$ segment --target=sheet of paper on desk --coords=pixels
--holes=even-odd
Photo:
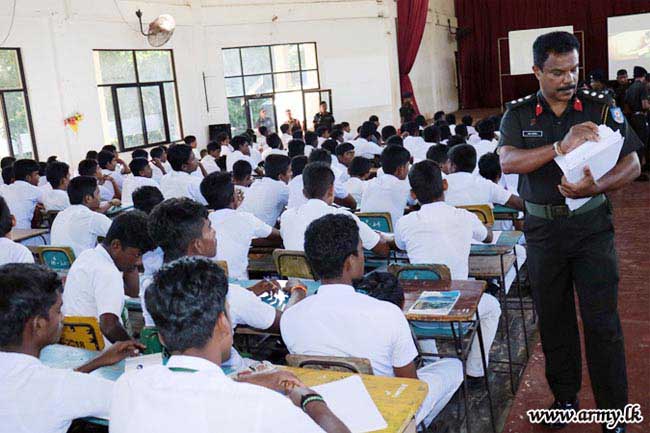
[[[566,155],[555,157],[555,161],[561,169],[569,182],[575,183],[581,180],[584,175],[584,167],[588,165],[595,180],[599,179],[612,169],[615,165],[618,159],[624,140],[619,131],[614,131],[605,125],[599,125],[598,130],[600,140],[596,142],[590,141],[586,142]],[[571,210],[575,210],[587,202],[590,198],[574,199],[566,198],[566,204]]]
[[[408,313],[430,315],[440,316],[441,315],[448,315],[454,307],[460,296],[460,292],[456,290],[454,291],[426,291],[422,292],[417,301],[409,308]]]
[[[502,232],[503,231],[493,231],[493,238],[491,242],[487,243],[479,241],[472,239],[471,243],[477,245],[493,245],[497,244],[499,238]]]
[[[360,376],[355,375],[344,379],[317,386],[312,387],[313,390],[322,395],[328,406],[337,417],[349,428],[352,433],[362,433],[384,429],[388,426],[375,404],[367,390]]]
[[[125,372],[127,372],[144,368],[155,365],[160,365],[163,363],[162,354],[160,353],[154,353],[156,354],[143,355],[141,356],[125,358]]]

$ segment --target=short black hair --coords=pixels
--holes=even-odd
[[[410,185],[421,205],[431,203],[442,197],[444,192],[442,179],[441,170],[438,164],[432,161],[424,160],[415,164],[411,169],[408,176]]]
[[[215,263],[207,258],[193,257],[184,257],[165,265],[155,274],[152,282],[145,292],[145,302],[166,347],[169,352],[184,351],[191,348],[203,348],[209,341],[213,334],[214,328],[221,314],[226,314],[226,299],[228,291],[228,281],[223,270]]]
[[[106,150],[111,152],[115,154],[117,153],[117,148],[115,145],[109,144],[108,145],[104,145],[101,150]]]
[[[85,159],[97,160],[98,154],[98,152],[94,150],[91,150],[86,153]]]
[[[37,317],[49,318],[49,311],[56,302],[63,289],[62,283],[56,272],[50,270],[40,265],[21,263],[11,263],[0,266],[0,347],[17,346],[21,344],[25,326],[28,320]]]
[[[8,166],[12,166],[16,160],[16,158],[15,157],[7,156],[0,159],[0,167],[3,168],[7,167]]]
[[[455,125],[456,121],[456,117],[455,114],[451,113],[449,113],[445,115],[445,119],[449,125]]]
[[[330,139],[332,139],[338,141],[344,137],[344,132],[340,129],[333,129],[330,134]]]
[[[63,162],[53,161],[48,166],[46,173],[46,179],[51,185],[53,189],[57,189],[61,184],[63,180],[69,173],[69,165]]]
[[[279,180],[279,176],[286,173],[289,169],[291,164],[291,160],[288,156],[277,154],[269,154],[266,159],[264,165],[265,176],[275,180]]]
[[[149,185],[145,186],[142,186],[133,191],[132,198],[134,208],[147,214],[151,212],[153,208],[164,200],[164,198],[160,190],[154,186]]]
[[[133,210],[121,214],[114,218],[103,243],[108,246],[113,240],[119,240],[123,250],[129,247],[139,249],[143,255],[146,251],[154,250],[154,245],[147,231],[148,217],[144,212],[137,210]]]
[[[479,174],[483,177],[491,181],[496,182],[497,180],[502,174],[499,157],[497,153],[490,152],[481,156],[478,163],[479,170]]]
[[[415,117],[415,123],[420,127],[425,127],[426,125],[426,120],[424,116],[420,114]]]
[[[441,110],[434,113],[433,120],[436,121],[443,119],[445,115],[444,111]]]
[[[381,137],[383,141],[385,141],[390,137],[396,135],[397,135],[397,131],[395,127],[391,125],[385,125],[381,130]]]
[[[196,141],[196,137],[192,135],[188,135],[184,137],[183,140],[186,145],[191,145],[191,143]]]
[[[99,152],[97,159],[99,166],[103,169],[105,169],[110,162],[114,159],[115,159],[115,154],[112,152],[107,150],[103,150]]]
[[[228,139],[229,139],[229,134],[225,132],[220,132],[216,135],[215,140],[216,142],[221,145],[221,143],[222,143]]]
[[[450,149],[454,147],[459,145],[466,144],[466,141],[464,137],[457,135],[452,135],[448,140],[447,144],[449,148]]]
[[[463,125],[470,126],[474,125],[473,124],[473,117],[470,115],[464,115],[461,120]]]
[[[448,140],[451,136],[451,130],[448,124],[444,123],[439,125],[440,131],[440,135],[441,141],[446,140]]]
[[[310,145],[315,148],[317,147],[318,143],[318,136],[315,132],[309,131],[307,131],[304,135],[304,140],[306,145]]]
[[[182,165],[187,164],[190,159],[193,152],[191,147],[186,144],[178,144],[170,147],[168,151],[167,157],[170,164],[173,170],[178,171],[182,171]]]
[[[310,163],[317,162],[321,162],[327,164],[328,166],[331,165],[332,159],[331,161],[331,156],[330,152],[324,149],[314,149],[310,154],[308,158]]]
[[[350,152],[355,150],[354,146],[350,143],[349,142],[345,142],[336,146],[335,151],[336,156],[343,156],[345,153]]]
[[[472,145],[466,144],[460,144],[450,148],[449,155],[450,162],[455,165],[457,171],[472,173],[476,167],[477,157],[476,149]]]
[[[490,140],[494,139],[495,127],[494,123],[489,119],[484,119],[479,122],[476,127],[479,137],[483,140]]]
[[[150,154],[151,158],[161,158],[164,153],[166,153],[166,149],[160,146],[152,149],[151,148]]]
[[[332,139],[326,139],[321,145],[321,149],[324,149],[331,153],[330,154],[334,155],[337,147],[338,143],[336,140]]]
[[[297,126],[294,126],[291,134],[294,139],[303,140],[303,132],[301,128]]]
[[[304,155],[305,143],[304,141],[297,139],[293,139],[288,142],[288,156],[291,158],[301,155]]]
[[[46,174],[47,167],[47,163],[40,161],[42,162],[38,162],[39,168],[39,175],[41,176],[45,176]]]
[[[269,148],[276,149],[281,148],[282,144],[282,141],[280,137],[277,133],[271,133],[266,137],[266,141]]]
[[[408,121],[410,122],[405,122],[401,127],[402,132],[408,132],[410,136],[415,136],[419,135],[419,128],[417,124],[413,121]]]
[[[280,129],[281,133],[285,134],[289,132],[289,128],[290,128],[289,124],[285,123],[281,125],[280,124]]]
[[[325,133],[330,131],[330,127],[328,126],[322,125],[317,128],[316,129],[315,133],[316,133],[318,137],[322,137]]]
[[[93,197],[98,185],[96,177],[83,175],[75,177],[71,180],[68,186],[67,192],[71,205],[78,205],[83,204],[84,197],[89,196]]]
[[[245,179],[252,174],[252,166],[248,161],[244,160],[240,160],[233,163],[232,176],[234,180],[241,181]]]
[[[397,277],[389,272],[373,271],[362,278],[363,279],[353,281],[353,285],[356,291],[360,291],[379,300],[389,302],[397,306],[402,310],[404,302],[404,292]]]
[[[228,208],[234,196],[234,187],[230,173],[224,172],[213,172],[207,176],[201,181],[200,188],[202,194],[208,203],[209,209],[218,210]]]
[[[377,122],[379,121],[379,117],[376,115],[371,115],[368,120],[368,121],[373,122]]]
[[[580,44],[578,40],[573,34],[562,31],[555,31],[538,36],[533,44],[533,50],[534,64],[541,69],[543,69],[545,63],[548,58],[550,53],[559,54],[559,55],[569,53],[575,51],[580,52]]]
[[[78,174],[81,176],[90,176],[94,177],[97,171],[98,163],[95,159],[86,159],[79,162],[78,167]]]
[[[129,167],[134,177],[135,176],[140,176],[140,172],[146,167],[150,164],[146,158],[135,158],[129,163]]]
[[[294,157],[291,159],[291,166],[294,179],[297,176],[301,175],[304,169],[304,168],[308,163],[308,158],[303,155],[299,155]]]
[[[48,164],[52,162],[57,160],[58,156],[56,155],[51,155],[47,158],[47,162]]]
[[[15,179],[14,174],[14,170],[12,165],[10,165],[3,168],[2,169],[2,176],[3,182],[7,185],[13,183]]]
[[[24,181],[27,176],[31,175],[35,172],[39,172],[40,168],[39,164],[35,160],[31,159],[20,159],[15,161],[13,165],[14,171],[14,176],[15,180],[19,180]]]
[[[363,157],[355,156],[352,160],[349,166],[348,171],[348,175],[355,177],[361,177],[370,172],[370,170],[372,167],[372,161],[368,159]]]
[[[426,158],[437,163],[441,165],[445,163],[449,160],[448,153],[448,147],[443,144],[436,144],[438,145],[433,145],[429,147],[426,154]]]
[[[208,152],[213,152],[221,149],[221,145],[216,141],[210,141],[206,146],[207,153]]]
[[[231,146],[232,146],[234,150],[238,150],[243,146],[251,143],[249,136],[248,136],[244,134],[236,136],[231,140]]]
[[[466,138],[469,136],[467,126],[463,124],[458,124],[460,125],[456,125],[455,130],[454,129],[455,134],[461,137]]]
[[[386,140],[386,145],[394,145],[403,146],[403,138],[399,135],[393,135]]]
[[[259,135],[265,136],[268,132],[268,128],[266,126],[262,125],[258,127],[258,132],[261,134]]]
[[[311,222],[304,233],[304,246],[305,254],[313,272],[317,278],[336,278],[342,275],[344,263],[349,256],[358,254],[359,230],[356,222],[351,216],[339,214],[328,214]]]
[[[350,127],[350,123],[346,121],[342,121],[340,124],[340,127],[343,128]]]
[[[617,72],[617,76],[626,75],[628,75],[628,71],[625,69],[619,69]]]
[[[401,146],[390,145],[383,149],[380,157],[381,163],[384,173],[392,175],[397,171],[399,167],[403,166],[408,164],[411,156],[408,150]]]
[[[324,197],[329,188],[333,185],[335,176],[329,165],[322,162],[311,162],[306,165],[302,173],[303,177],[303,183],[304,193],[308,199],[319,199]]]
[[[366,121],[361,126],[359,130],[359,136],[362,138],[366,139],[373,135],[377,128],[374,122]]]
[[[148,224],[148,232],[154,243],[163,249],[166,262],[170,261],[186,255],[188,247],[193,240],[201,237],[204,223],[208,216],[206,207],[197,202],[185,197],[165,200],[154,208],[150,214]]]
[[[425,128],[422,135],[425,142],[430,143],[439,143],[441,140],[440,129],[439,127],[434,125],[430,125]]]
[[[143,158],[147,159],[149,157],[149,153],[144,149],[137,149],[133,151],[132,150],[131,157],[132,159],[139,158]]]
[[[10,210],[4,198],[0,197],[0,236],[6,236],[12,229],[12,215]]]

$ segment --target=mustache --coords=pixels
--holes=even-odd
[[[574,90],[576,89],[577,85],[570,85],[572,86],[568,86],[562,87],[557,89],[557,91]]]

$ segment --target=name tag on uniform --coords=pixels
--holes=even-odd
[[[529,131],[524,130],[523,132],[522,130],[522,137],[527,138],[542,138],[543,136],[543,131],[539,130],[527,130]]]
[[[624,123],[624,117],[620,107],[611,107],[610,110],[611,113],[613,118],[617,123],[622,124]]]

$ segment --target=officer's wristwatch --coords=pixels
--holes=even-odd
[[[566,152],[563,152],[561,149],[561,141],[555,141],[557,142],[553,143],[553,148],[557,156],[562,156],[566,154]]]

